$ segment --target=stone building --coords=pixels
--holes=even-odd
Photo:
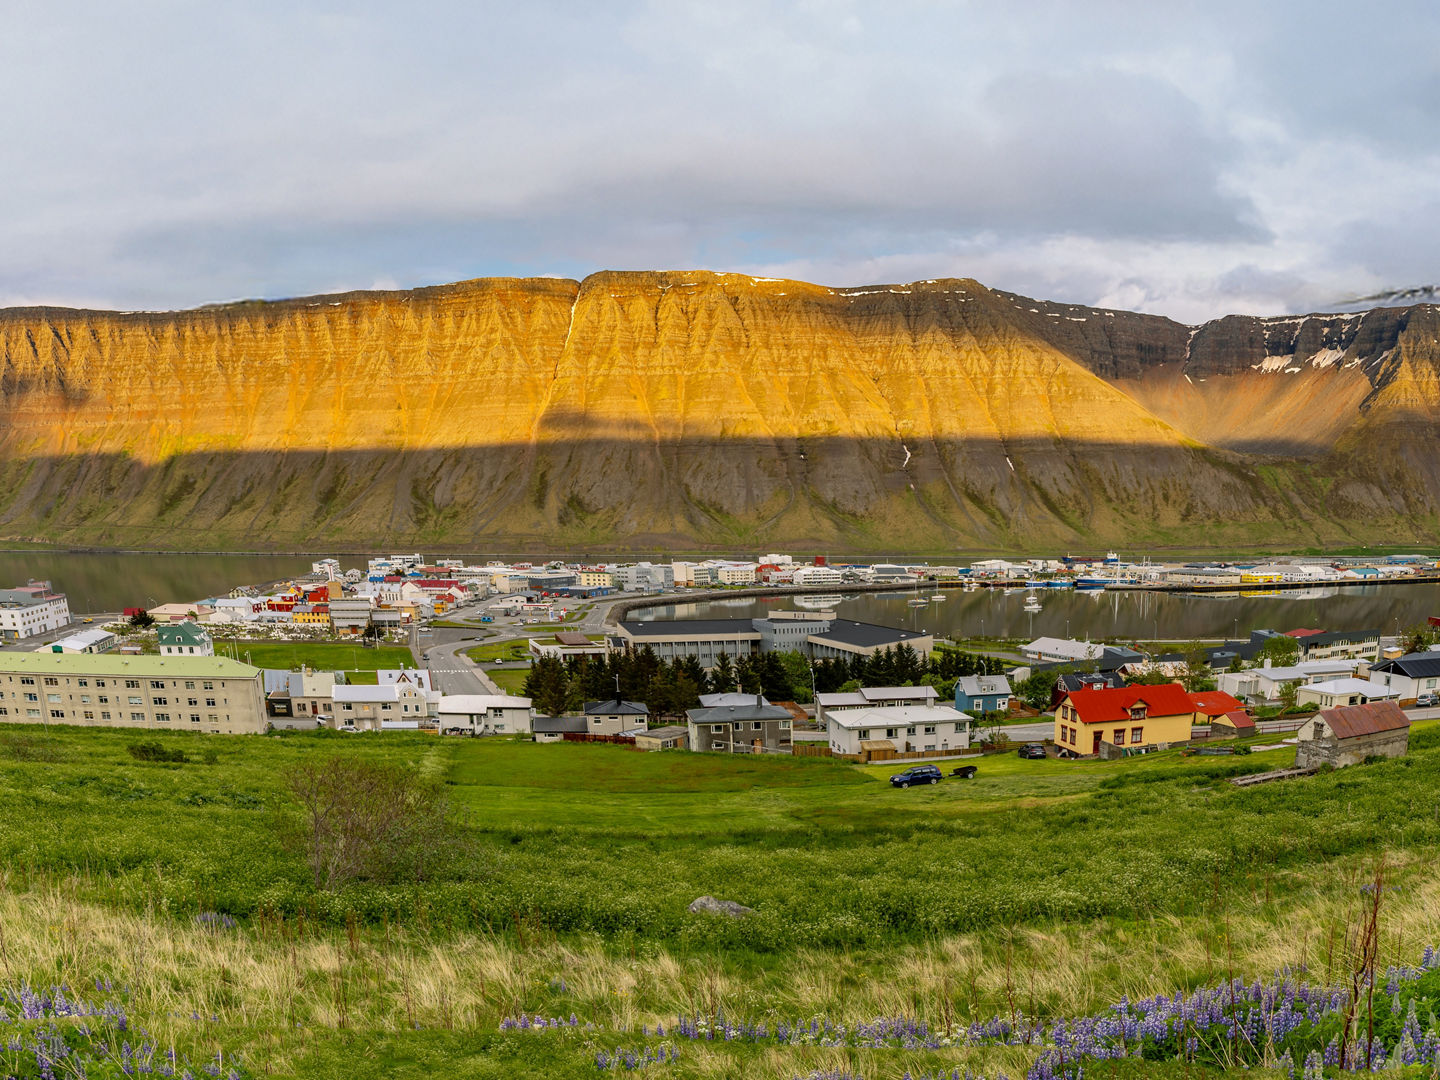
[[[1410,719],[1392,700],[1322,710],[1297,731],[1296,766],[1302,768],[1326,765],[1338,767],[1359,763],[1372,756],[1392,758],[1404,755],[1408,748]]]

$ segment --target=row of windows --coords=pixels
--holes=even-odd
[[[93,687],[102,688],[107,686],[106,678],[77,677],[74,684],[81,688]],[[178,688],[179,680],[168,681],[156,679],[150,681],[150,688],[155,689]],[[125,689],[141,689],[141,679],[123,679]],[[50,687],[57,687],[61,684],[58,677],[44,676],[43,685]],[[19,676],[20,685],[36,685],[36,678],[32,676]],[[215,689],[216,680],[201,680],[201,689],[210,691]],[[184,680],[184,689],[189,690],[196,689],[196,680]],[[71,686],[71,678],[65,677],[64,685]],[[118,687],[123,680],[112,679]],[[222,679],[218,684],[223,688],[225,683]],[[15,676],[11,675],[9,681],[14,682]]]
[[[42,711],[39,707],[26,708],[23,715],[28,719],[43,719]],[[69,715],[65,709],[49,709],[49,718],[64,721]],[[146,721],[147,713],[138,711],[130,711],[127,718],[132,722],[141,723]],[[97,710],[80,710],[80,717],[91,722],[97,719]],[[156,722],[168,723],[173,719],[168,712],[156,712],[154,718]],[[113,720],[112,710],[98,710],[98,719],[103,722]],[[198,724],[202,722],[202,715],[192,712],[188,716],[189,722]],[[211,724],[219,723],[220,715],[211,713],[204,718]],[[5,706],[0,706],[0,716],[10,716],[10,709]],[[14,715],[21,716],[20,712],[17,708]]]
[[[49,704],[61,704],[63,695],[57,693],[46,693],[46,699]],[[151,704],[162,706],[170,704],[167,696],[156,695],[151,698]],[[129,705],[145,704],[144,698],[137,694],[127,695]],[[22,696],[25,701],[34,702],[39,700],[38,692],[24,692]],[[79,694],[80,704],[92,704],[92,694]],[[105,694],[94,695],[99,704],[110,704],[110,697]],[[204,704],[209,707],[216,707],[218,698],[207,697]],[[190,707],[199,706],[199,698],[192,697],[185,700]],[[72,694],[68,696],[72,702],[76,696]],[[223,701],[228,706],[228,697]],[[178,697],[175,704],[179,704]]]
[[[1061,725],[1060,741],[1074,746],[1077,742],[1078,729],[1065,725]],[[1130,729],[1130,745],[1139,745],[1143,740],[1143,727],[1138,726]],[[1126,730],[1122,728],[1115,728],[1112,733],[1113,743],[1118,746],[1126,744]]]

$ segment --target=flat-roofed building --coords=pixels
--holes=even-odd
[[[155,656],[40,652],[32,653],[0,653],[0,722],[61,724],[231,734],[264,733],[268,728],[262,670],[225,657]]]
[[[762,634],[753,627],[751,619],[712,619],[708,620],[660,620],[640,622],[620,622],[612,639],[612,646],[642,648],[648,645],[662,660],[694,655],[704,668],[711,668],[722,653],[733,658],[758,654]]]
[[[869,656],[884,649],[907,645],[925,657],[934,647],[933,635],[923,631],[913,631],[837,618],[832,611],[783,611],[773,611],[767,617],[699,620],[662,620],[620,623],[611,639],[611,648],[650,646],[661,659],[695,656],[706,669],[711,668],[722,651],[732,658],[772,651],[799,651],[814,659]]]
[[[117,635],[105,630],[96,628],[78,632],[41,647],[39,651],[45,651],[65,653],[84,653],[95,654],[108,652],[115,648],[118,643]]]
[[[11,642],[58,630],[70,623],[71,619],[66,594],[54,592],[49,581],[32,581],[25,585],[0,590],[0,639]]]

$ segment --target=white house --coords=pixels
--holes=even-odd
[[[1375,664],[1371,669],[1371,678],[1395,690],[1400,701],[1414,701],[1422,696],[1431,699],[1440,694],[1440,651],[1429,651],[1418,653],[1411,653]]]
[[[209,634],[195,622],[183,621],[157,626],[158,644],[161,655],[172,656],[214,656],[213,642]]]
[[[829,566],[805,566],[794,570],[792,576],[793,585],[804,587],[833,587],[841,585],[843,581],[843,574],[838,570]]]
[[[119,643],[116,635],[105,630],[96,628],[82,631],[54,641],[48,645],[42,646],[37,651],[97,654],[111,651]]]
[[[1302,685],[1297,688],[1297,704],[1306,705],[1312,704],[1323,710],[1341,706],[1368,704],[1373,701],[1398,699],[1399,691],[1388,687],[1384,683],[1354,678],[1340,678]]]
[[[1235,672],[1222,672],[1217,675],[1217,688],[1243,701],[1256,702],[1272,702],[1278,700],[1281,687],[1287,684],[1303,685],[1354,676],[1362,661],[1350,659],[1306,661],[1292,666],[1266,666]]]
[[[896,752],[953,751],[968,749],[973,721],[971,716],[950,706],[931,703],[835,710],[828,712],[825,722],[828,742],[833,754],[859,757],[865,748],[860,743],[888,742]]]
[[[438,700],[437,713],[441,734],[454,733],[473,735],[502,735],[518,733],[529,734],[532,730],[532,702],[530,698],[507,695],[444,695]]]
[[[824,724],[829,716],[835,712],[898,706],[931,705],[938,701],[938,691],[929,686],[908,687],[869,687],[850,692],[845,691],[816,694],[817,723]]]
[[[1021,647],[1021,652],[1028,660],[1039,662],[1080,662],[1100,659],[1105,648],[1099,643],[1049,637],[1041,637]]]
[[[430,715],[429,694],[411,681],[384,686],[374,685],[337,685],[333,687],[332,698],[334,707],[332,725],[338,728],[377,731],[393,721],[420,721]]]

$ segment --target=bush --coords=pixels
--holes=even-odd
[[[183,750],[177,749],[172,750],[167,748],[157,740],[144,742],[127,745],[127,752],[135,759],[140,761],[185,763],[187,759]]]

